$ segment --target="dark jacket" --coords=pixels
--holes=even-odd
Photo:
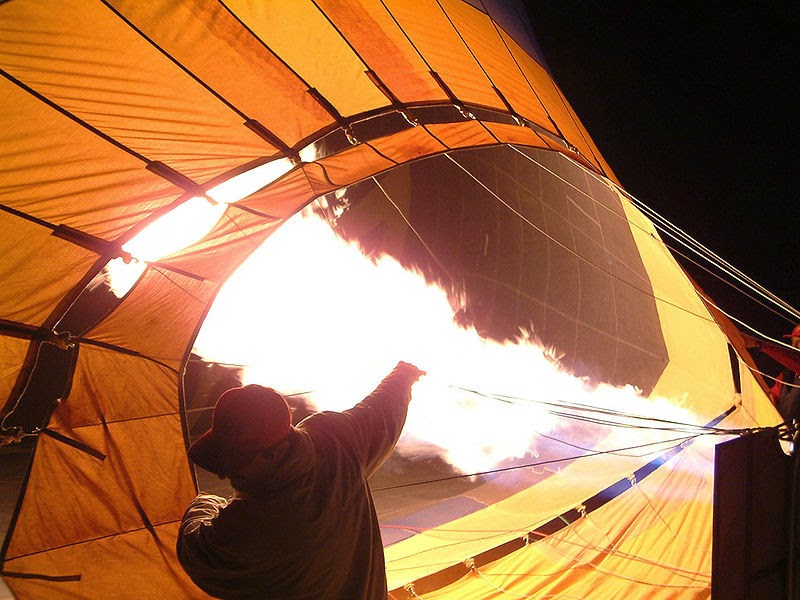
[[[230,500],[202,494],[191,503],[183,518],[177,546],[178,559],[195,583],[207,593],[222,599],[331,600],[384,600],[387,596],[384,555],[378,522],[367,479],[390,456],[404,425],[412,384],[418,376],[415,369],[401,363],[366,399],[343,413],[324,412],[311,415],[294,428],[289,455],[275,470],[255,480],[231,480],[238,493]]]
[[[790,421],[794,419],[800,419],[800,374],[787,370],[783,370],[777,377],[771,391],[772,396],[776,407],[781,415],[786,421]]]

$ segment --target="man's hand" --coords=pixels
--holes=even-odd
[[[403,372],[407,375],[412,383],[417,381],[421,377],[427,374],[427,372],[419,369],[414,365],[408,362],[400,361],[395,368],[395,370]]]

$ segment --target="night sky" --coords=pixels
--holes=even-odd
[[[795,112],[800,102],[791,89],[798,79],[796,33],[799,11],[788,3],[767,9],[761,4],[723,6],[718,3],[580,2],[572,0],[527,2],[535,35],[554,77],[613,170],[629,192],[792,305],[800,306],[800,274],[796,265],[800,233]],[[693,272],[703,287],[733,314],[775,336],[791,331],[792,323],[773,316],[711,279]]]

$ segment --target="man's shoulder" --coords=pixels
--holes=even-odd
[[[352,447],[352,440],[356,437],[355,426],[348,414],[330,411],[323,411],[311,415],[302,420],[295,428],[309,438],[318,456],[321,454],[326,457],[339,455],[340,451],[345,449],[347,454]]]
[[[304,418],[295,428],[299,430],[314,435],[323,432],[330,431],[331,428],[339,428],[344,424],[345,417],[342,413],[330,411],[321,411],[310,415]]]

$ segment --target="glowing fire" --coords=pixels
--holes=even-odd
[[[134,260],[126,263],[121,257],[110,261],[105,267],[112,292],[119,297],[127,293],[140,277],[146,268],[146,261],[154,261],[180,250],[208,233],[224,212],[225,204],[211,202],[205,198],[195,196],[149,225],[123,246],[123,250],[131,254]]]
[[[690,422],[689,416],[672,402],[658,401],[658,410],[632,388],[593,387],[561,370],[548,352],[525,337],[517,343],[502,344],[481,338],[475,330],[455,324],[453,308],[443,290],[426,284],[421,276],[404,270],[396,261],[385,256],[375,265],[356,248],[340,240],[324,222],[311,215],[288,222],[242,265],[221,291],[197,340],[196,351],[207,359],[246,365],[246,381],[272,386],[286,394],[306,393],[319,409],[341,410],[351,406],[369,392],[399,359],[412,362],[429,373],[415,387],[403,440],[397,449],[407,453],[436,450],[452,465],[465,473],[489,470],[506,459],[534,454],[536,434],[553,432],[563,422],[540,403],[578,403]],[[603,431],[603,446],[620,449],[655,439],[675,439],[675,432],[657,434],[637,428]],[[499,396],[513,398],[513,402],[502,401]]]
[[[201,238],[211,230],[225,211],[226,205],[235,203],[257,191],[291,170],[294,165],[289,159],[281,158],[257,165],[229,178],[207,190],[204,195],[190,198],[148,225],[133,238],[123,245],[122,249],[131,255],[132,260],[114,259],[106,265],[104,274],[113,293],[118,297],[124,296],[140,278],[146,267],[146,262],[152,262],[178,251]]]

